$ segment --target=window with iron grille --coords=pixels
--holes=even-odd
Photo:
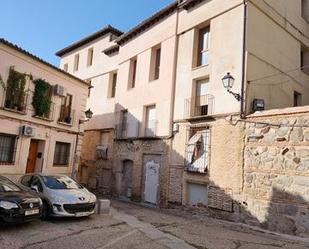
[[[69,164],[70,150],[70,143],[56,142],[54,155],[54,159],[53,164],[56,166],[66,166]]]
[[[0,164],[12,164],[14,161],[15,152],[16,136],[14,135],[4,134],[0,133]]]
[[[207,171],[209,162],[210,148],[210,129],[208,128],[192,128],[188,129],[188,141],[187,139],[185,158],[186,169],[188,172],[201,173],[203,174],[208,172]]]

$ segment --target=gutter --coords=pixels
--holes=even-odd
[[[246,82],[246,75],[245,77],[246,71],[246,48],[247,42],[246,38],[247,34],[247,7],[247,0],[245,0],[243,1],[244,7],[244,16],[243,21],[244,19],[243,28],[243,45],[242,64],[242,74],[241,93],[241,100],[240,113],[240,117],[241,119],[245,119],[245,106],[246,96],[245,90]]]

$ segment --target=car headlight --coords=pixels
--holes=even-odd
[[[5,209],[8,210],[15,208],[18,208],[18,205],[16,203],[7,201],[0,201],[0,207]]]

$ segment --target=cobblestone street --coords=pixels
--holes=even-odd
[[[16,226],[2,227],[0,236],[1,244],[1,249],[57,249],[61,248],[70,249],[70,248],[79,249],[87,248],[94,249],[124,248],[133,249],[162,249],[166,248],[179,249],[275,249],[281,248],[286,249],[302,249],[309,248],[309,242],[293,240],[288,238],[252,230],[246,227],[240,225],[212,219],[204,217],[192,216],[191,214],[173,210],[164,210],[160,211],[154,208],[116,201],[113,201],[111,215],[95,215],[90,218],[82,219],[59,219],[46,222],[36,222],[28,224]]]

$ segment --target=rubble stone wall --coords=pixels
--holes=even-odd
[[[246,124],[246,142],[244,154],[244,210],[243,221],[252,225],[258,225],[269,230],[301,236],[309,237],[309,112],[298,112],[296,107],[296,111],[273,113],[269,114],[266,112],[249,117]]]

